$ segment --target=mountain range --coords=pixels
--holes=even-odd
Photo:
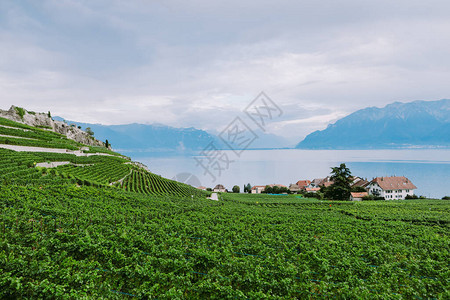
[[[65,120],[69,124],[73,124],[80,126],[84,129],[89,127],[93,131],[96,138],[103,141],[107,140],[115,150],[126,152],[137,152],[172,153],[170,152],[182,153],[204,149],[210,142],[219,143],[218,138],[210,134],[205,131],[193,128],[178,128],[156,124],[151,125],[143,124],[108,125],[85,123]],[[64,120],[62,117],[54,117],[55,120]]]
[[[315,131],[304,138],[295,148],[300,149],[381,149],[450,147],[450,99],[444,99],[436,101],[417,101],[405,103],[397,102],[388,105],[382,108],[370,107],[359,110],[329,125],[326,129]],[[206,131],[194,128],[179,128],[158,124],[143,124],[107,125],[65,121],[69,124],[76,124],[84,129],[90,127],[95,134],[96,138],[103,141],[107,139],[113,148],[123,152],[146,153],[160,154],[176,153],[191,154],[203,149],[212,143],[219,149],[227,149],[227,147],[221,140],[218,133]],[[250,146],[251,149],[263,149],[284,148],[294,144],[282,137],[258,131],[254,131],[258,137]],[[55,117],[54,120],[65,120],[60,117]]]
[[[329,125],[326,129],[309,134],[304,140],[297,144],[296,148],[301,149],[379,149],[441,147],[450,147],[450,99],[445,99],[437,101],[417,101],[406,103],[396,102],[381,108],[371,107],[359,110]]]
[[[137,123],[121,125],[108,125],[85,123],[65,120],[60,117],[54,117],[55,120],[64,121],[70,125],[80,126],[84,129],[89,128],[93,131],[96,138],[103,141],[107,140],[115,150],[123,152],[146,153],[151,152],[155,154],[159,153],[164,154],[170,153],[175,154],[191,154],[204,149],[212,142],[217,149],[228,149],[228,146],[215,134],[191,127],[189,128],[179,128],[158,124],[137,124]],[[250,148],[262,149],[267,148],[277,148],[286,147],[289,143],[283,138],[278,136],[265,133],[261,131],[255,130],[255,134],[259,137],[250,145]]]

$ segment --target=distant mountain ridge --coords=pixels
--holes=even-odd
[[[188,154],[204,149],[211,143],[219,149],[230,149],[216,134],[191,127],[187,128],[179,128],[158,124],[140,124],[136,123],[121,125],[107,125],[87,123],[66,120],[61,117],[54,117],[55,120],[61,121],[65,120],[69,125],[73,124],[80,126],[84,129],[90,127],[97,139],[104,141],[107,139],[114,149],[123,152],[142,152]],[[289,143],[285,138],[278,136],[266,133],[260,130],[253,131],[257,135],[257,139],[248,147],[251,149],[264,149],[288,147]]]
[[[80,126],[84,129],[90,127],[96,138],[104,141],[107,139],[114,149],[122,151],[141,152],[148,152],[146,151],[166,153],[171,152],[183,153],[202,149],[212,142],[219,143],[218,138],[205,131],[193,128],[178,128],[156,124],[158,125],[139,124],[135,123],[122,125],[112,125],[92,124],[65,120],[69,124],[76,124],[76,126]],[[54,119],[63,120],[60,116]]]
[[[450,147],[450,99],[443,99],[436,101],[417,101],[405,103],[397,102],[388,105],[382,108],[370,107],[359,110],[331,124],[324,130],[312,132],[304,140],[297,144],[296,148],[301,149],[382,149],[428,147]]]

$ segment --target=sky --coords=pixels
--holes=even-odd
[[[450,32],[450,1],[384,0],[371,1],[359,0],[279,0],[275,1],[147,0],[41,0],[0,0],[0,109],[8,109],[13,104],[33,111],[48,112],[75,121],[101,124],[158,123],[178,127],[193,127],[218,133],[238,116],[243,116],[243,110],[263,90],[284,113],[267,124],[267,132],[289,138],[294,144],[313,131],[323,129],[330,123],[359,109],[371,106],[382,107],[395,101],[436,100],[450,97]]]

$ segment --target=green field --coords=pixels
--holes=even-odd
[[[211,201],[203,198],[156,196],[110,188],[77,187],[72,185],[49,185],[42,187],[0,186],[0,298],[48,298],[76,298],[80,297],[184,299],[197,298],[235,299],[344,298],[387,299],[449,299],[449,242],[450,202],[434,200],[359,202],[325,202],[288,196],[245,195],[223,194],[223,201]]]

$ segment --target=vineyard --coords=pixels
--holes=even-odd
[[[36,147],[60,149],[77,150],[87,146],[69,139],[64,135],[40,128],[30,126],[3,118],[0,117],[0,144],[19,146]],[[94,146],[90,146],[88,150],[84,150],[85,153],[103,153],[111,155],[120,156],[121,155],[103,147]]]
[[[208,201],[203,198],[164,197],[128,192],[120,189],[65,186],[40,187],[1,186],[0,219],[0,298],[88,297],[93,298],[157,298],[161,299],[184,298],[344,298],[444,299],[449,297],[449,251],[448,222],[450,205],[444,201],[410,201],[403,206],[403,214],[410,218],[433,219],[437,216],[428,207],[438,208],[447,212],[442,218],[440,225],[397,220],[386,221],[375,218],[367,221],[341,212],[356,208],[350,203],[322,202],[291,197],[240,195],[224,195],[224,202]],[[382,210],[378,203],[358,203],[366,215]],[[417,215],[416,208],[421,208],[425,213]]]
[[[169,180],[157,175],[153,174],[149,172],[144,172],[141,170],[132,170],[131,175],[126,178],[123,183],[123,188],[128,191],[130,191],[152,195],[164,195],[164,194],[178,197],[186,195],[193,195],[200,196],[205,193],[199,190],[193,189],[191,187],[172,180]]]
[[[450,299],[450,267],[449,263],[450,201],[440,200],[367,201],[358,202],[322,201],[292,195],[220,194],[221,201],[208,200],[205,193],[193,187],[152,174],[125,157],[100,155],[84,156],[62,153],[19,152],[0,148],[0,299],[30,298],[107,299],[141,298],[148,299],[356,299]],[[65,163],[54,167],[43,167],[53,163]]]
[[[52,148],[76,150],[83,146],[83,145],[67,138],[63,135],[50,131],[30,126],[12,121],[4,118],[0,118],[0,144],[35,147]]]

